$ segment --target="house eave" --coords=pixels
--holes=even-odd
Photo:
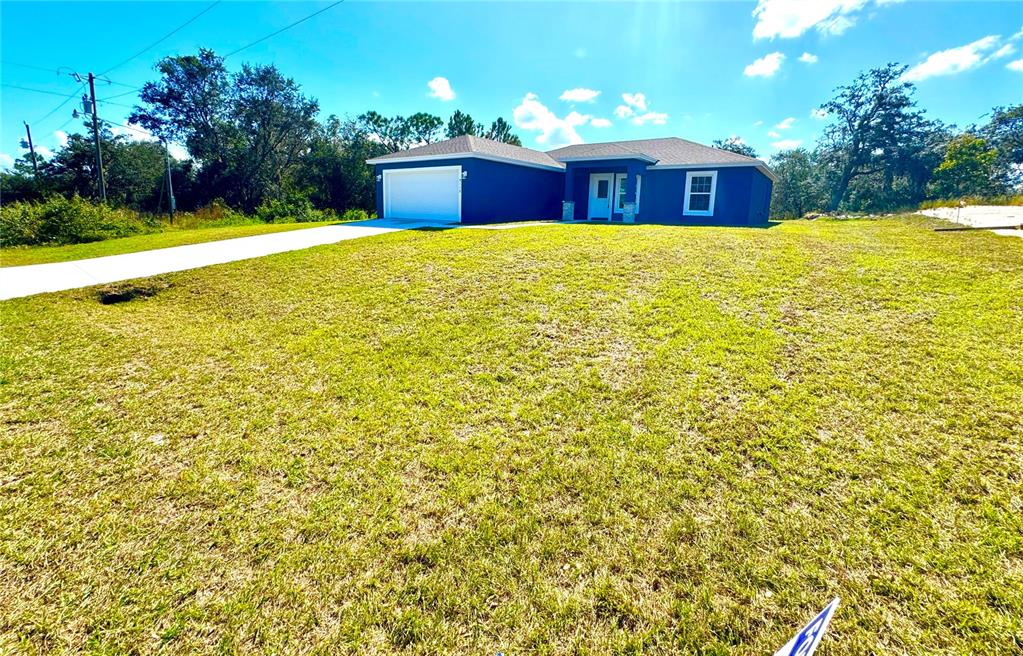
[[[764,162],[757,160],[748,163],[738,162],[714,162],[687,164],[657,164],[646,167],[649,170],[691,169],[718,168],[754,167],[774,182],[777,182],[777,177],[767,166]]]
[[[471,152],[437,155],[429,155],[405,157],[396,157],[374,158],[366,160],[367,165],[380,165],[416,162],[441,161],[455,159],[472,158],[517,165],[526,167],[563,172],[565,167],[554,165],[547,165],[510,158],[506,158],[493,155]]]

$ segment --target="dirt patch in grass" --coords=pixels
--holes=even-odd
[[[149,279],[142,282],[132,282],[116,283],[99,287],[96,294],[101,304],[108,305],[128,302],[133,300],[150,298],[171,287],[171,283],[155,279]]]

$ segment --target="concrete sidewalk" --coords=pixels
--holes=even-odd
[[[0,268],[0,300],[108,283],[247,259],[409,229],[455,227],[450,224],[422,221],[385,220],[381,219],[245,237],[74,261]]]

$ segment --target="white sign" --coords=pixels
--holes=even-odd
[[[774,656],[811,656],[816,650],[839,603],[839,598],[836,597],[812,620],[802,629],[784,646],[776,652]]]

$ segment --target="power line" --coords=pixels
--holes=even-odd
[[[8,61],[0,61],[0,64],[7,66],[12,66],[41,71],[54,73],[61,76],[61,69],[74,70],[67,66],[61,66],[54,68]]]
[[[342,4],[346,0],[338,0],[331,4],[280,29],[252,42],[225,55],[222,59],[226,59],[234,55],[290,29],[338,5]]]
[[[209,11],[215,6],[220,3],[220,0],[216,0],[201,11],[193,16],[183,23],[157,40],[126,59],[99,74],[101,76],[124,65],[133,60],[167,39]]]
[[[38,89],[11,84],[4,83],[0,85],[0,86],[4,87],[11,88],[43,94],[59,96],[64,97],[66,94],[62,92],[55,92],[47,90]],[[76,90],[75,94],[78,92]]]
[[[52,109],[45,115],[41,118],[35,121],[34,124],[40,123],[48,118],[67,104],[71,100],[77,96],[85,87],[85,83],[82,83],[77,89],[65,98],[62,102]]]
[[[99,99],[101,103],[102,102],[112,99],[134,94],[141,90],[139,89],[135,89],[110,96],[105,98]]]

